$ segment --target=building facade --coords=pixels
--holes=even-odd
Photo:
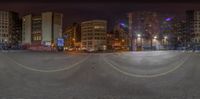
[[[198,10],[188,10],[190,11],[186,11],[186,19],[187,33],[189,33],[191,38],[191,40],[190,38],[191,44],[188,45],[191,46],[195,47],[196,46],[200,46],[200,11]]]
[[[186,21],[184,20],[180,20],[182,19],[175,17],[177,18],[173,18],[172,21],[172,27],[173,29],[171,33],[172,33],[171,38],[169,35],[169,40],[172,45],[173,45],[175,49],[182,47],[186,47],[189,42],[190,36],[186,31]]]
[[[17,45],[21,43],[21,21],[19,17],[18,13],[10,11],[2,11],[1,9],[0,14],[0,42],[1,44],[5,44],[11,47],[12,46],[13,46]]]
[[[62,37],[62,21],[63,15],[59,13],[49,12],[44,12],[40,14],[42,15],[36,16],[31,14],[29,15],[24,16],[22,20],[23,20],[22,25],[22,44],[26,45],[35,46],[56,46],[57,40],[58,38]]]
[[[89,20],[91,21],[86,21],[81,23],[81,37],[82,45],[82,49],[91,50],[105,50],[106,48],[107,40],[106,42],[107,28],[107,21],[103,20]]]
[[[128,46],[129,42],[129,36],[128,31],[126,31],[124,24],[123,24],[119,22],[117,22],[117,23],[114,27],[114,31],[113,29],[115,39],[115,43],[113,44],[116,48],[118,44],[118,48],[122,50],[123,48],[123,50],[128,48],[129,44]]]
[[[117,22],[115,25],[113,30],[107,33],[107,48],[111,50],[128,50],[129,48],[129,35],[127,30],[125,29],[127,28],[124,23]]]
[[[160,16],[160,38],[162,38],[162,43],[165,49],[175,49],[176,44],[177,42],[176,38],[180,28],[179,20],[175,17],[173,15],[167,14],[163,14],[161,15]]]
[[[160,41],[159,43],[158,38],[160,31],[160,24],[159,17],[158,13],[154,12],[144,11],[140,11],[142,12],[132,12],[128,13],[128,24],[130,41],[129,45],[131,50],[144,50],[155,49],[159,49],[160,47]]]
[[[73,24],[65,28],[64,33],[63,31],[63,35],[65,42],[65,47],[70,48],[80,48],[81,46],[81,28],[80,24],[76,23],[73,23]]]

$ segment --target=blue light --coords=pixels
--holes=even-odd
[[[164,20],[168,21],[171,21],[172,18],[167,18]]]
[[[121,26],[125,27],[127,26],[123,23],[120,23]]]
[[[57,46],[61,46],[60,47],[64,46],[64,39],[62,38],[58,38],[57,41]]]

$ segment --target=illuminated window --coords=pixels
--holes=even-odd
[[[94,29],[104,29],[104,26],[94,26]]]

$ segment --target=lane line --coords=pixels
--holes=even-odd
[[[87,60],[90,56],[91,55],[89,55],[83,59],[67,67],[59,69],[51,70],[44,70],[32,68],[27,66],[20,63],[5,55],[1,53],[3,56],[8,57],[6,58],[10,60],[19,66],[28,70],[39,72],[48,72],[46,73],[51,72],[56,72],[68,70],[73,68]]]
[[[162,73],[147,75],[135,74],[127,72],[124,71],[118,68],[117,69],[117,65],[112,63],[111,60],[109,63],[107,58],[107,61],[104,55],[103,57],[103,60],[108,64],[110,64],[108,65],[117,71],[127,76],[133,77],[144,78],[150,78],[162,76],[167,75],[167,74],[172,72],[176,70],[182,66],[185,62],[185,61],[189,59],[190,55],[188,56],[186,56],[188,57],[182,60],[181,61],[179,64],[177,64],[175,68],[171,69],[168,71]]]

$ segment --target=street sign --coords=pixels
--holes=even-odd
[[[57,41],[57,46],[62,47],[64,46],[64,39],[62,38],[58,38]]]

